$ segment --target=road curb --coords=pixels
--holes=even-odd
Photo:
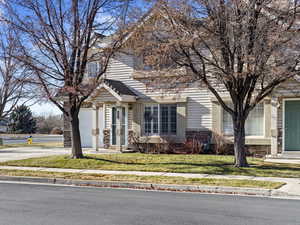
[[[121,188],[132,189],[149,190],[168,191],[183,192],[187,192],[210,193],[227,194],[238,195],[261,196],[268,197],[274,196],[275,197],[289,197],[286,193],[276,190],[270,189],[248,188],[231,187],[219,186],[207,186],[185,185],[157,184],[153,183],[124,182],[112,181],[79,180],[70,179],[52,178],[36,177],[20,176],[0,176],[0,181],[26,182],[30,183],[51,184],[71,185],[76,186],[106,187],[109,188]]]

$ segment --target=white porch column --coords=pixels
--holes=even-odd
[[[272,97],[271,100],[271,156],[272,156],[276,157],[278,153],[278,129],[277,125],[278,115],[278,98],[276,97]]]
[[[92,120],[93,121],[92,126],[93,127],[92,132],[92,137],[93,139],[92,138],[93,147],[94,147],[96,151],[98,151],[99,145],[99,107],[97,105],[93,105]]]

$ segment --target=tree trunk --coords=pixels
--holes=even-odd
[[[245,141],[245,124],[246,118],[243,116],[237,116],[237,118],[233,118],[234,138],[234,143],[235,163],[235,167],[247,167],[249,166],[247,162],[246,156]]]
[[[72,137],[72,153],[71,157],[75,159],[82,158],[83,158],[83,154],[81,144],[80,134],[79,123],[78,113],[73,113],[71,116],[71,121]]]

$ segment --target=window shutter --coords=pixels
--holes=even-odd
[[[143,104],[137,103],[133,105],[133,122],[132,127],[135,134],[135,135],[140,136],[144,133],[143,128],[143,119],[144,113]]]
[[[222,126],[223,128],[222,119],[222,108],[219,103],[214,101],[213,103],[212,101],[212,130],[217,133],[219,134],[222,133]]]
[[[188,104],[184,103],[177,103],[177,137],[181,140],[179,141],[184,141],[186,137],[186,124],[187,119],[186,106]]]

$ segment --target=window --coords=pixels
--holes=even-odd
[[[176,104],[163,104],[161,105],[147,105],[145,106],[144,115],[144,128],[145,134],[150,135],[161,134],[165,135],[169,135],[171,134],[176,135],[177,129],[177,108]]]
[[[260,104],[259,104],[250,112],[246,121],[245,128],[245,132],[247,136],[263,136],[264,134],[264,104],[262,103]],[[233,126],[232,119],[230,114],[224,110],[223,111],[223,133],[226,135],[233,135]]]
[[[144,119],[144,123],[145,133],[148,134],[158,134],[158,105],[153,105],[149,106],[145,106]]]
[[[89,62],[87,65],[87,71],[88,77],[92,77],[95,78],[100,70],[100,64],[97,62]]]

